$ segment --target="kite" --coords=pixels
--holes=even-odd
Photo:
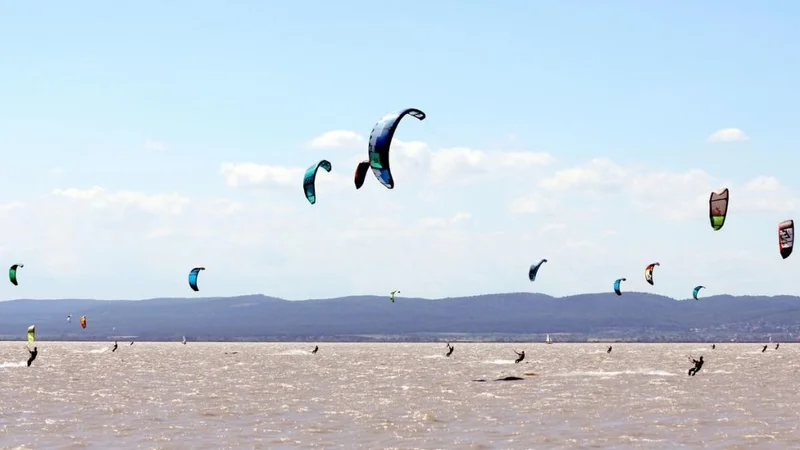
[[[699,290],[705,288],[705,286],[699,285],[693,289],[693,297],[695,300],[699,300],[698,297]]]
[[[80,324],[83,329],[85,329],[87,325],[87,321],[86,316],[81,316],[80,319]]]
[[[18,285],[17,276],[17,270],[18,268],[22,268],[25,266],[22,264],[15,264],[10,267],[9,272],[9,278],[11,283],[16,286]]]
[[[716,231],[720,230],[723,226],[725,222],[727,214],[729,198],[729,190],[726,188],[718,192],[711,192],[709,200],[709,216],[712,228]]]
[[[370,167],[370,163],[368,159],[359,163],[356,168],[354,176],[354,181],[356,189],[360,189],[364,184],[367,172]]]
[[[35,325],[32,325],[28,327],[27,332],[27,339],[29,344],[33,344],[35,340]]]
[[[622,295],[621,288],[621,283],[622,281],[626,281],[626,278],[621,278],[614,281],[614,290],[617,295],[620,296]]]
[[[303,187],[305,195],[310,204],[314,205],[316,201],[315,186],[315,182],[317,171],[321,167],[327,172],[331,172],[332,168],[330,161],[322,160],[316,164],[311,166],[306,170],[303,182]]]
[[[532,283],[535,279],[539,270],[541,265],[544,263],[548,262],[547,259],[543,259],[539,261],[530,266],[529,271],[529,279]]]
[[[793,219],[783,221],[778,224],[778,232],[780,253],[783,259],[788,258],[791,254],[793,249],[794,235],[794,230]]]
[[[391,142],[400,121],[404,116],[409,115],[423,121],[427,115],[419,109],[409,108],[397,113],[387,114],[378,121],[372,130],[370,135],[368,148],[369,162],[372,170],[379,182],[389,189],[394,189],[394,180],[391,171],[389,161],[389,153]]]
[[[195,291],[199,291],[197,284],[197,283],[199,272],[205,270],[205,268],[203,267],[194,267],[190,272],[188,278],[189,284],[192,290]]]
[[[654,285],[653,276],[653,271],[656,266],[660,266],[660,262],[656,262],[651,264],[650,264],[646,267],[645,272],[645,278],[647,282],[651,285]]]

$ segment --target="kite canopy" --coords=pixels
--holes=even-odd
[[[653,275],[653,271],[656,266],[660,266],[660,262],[656,262],[648,265],[645,269],[645,278],[647,282],[651,285],[654,285]]]
[[[368,159],[359,163],[356,168],[354,175],[354,182],[356,189],[360,189],[364,184],[367,172],[370,168],[370,163]]]
[[[699,285],[693,289],[693,297],[695,300],[699,300],[698,297],[699,290],[705,288],[705,286]]]
[[[35,340],[35,325],[32,325],[28,327],[27,332],[27,339],[29,344],[33,344]]]
[[[779,247],[780,253],[783,259],[787,258],[792,254],[794,239],[794,230],[793,219],[783,221],[778,224],[778,229]]]
[[[389,154],[391,142],[400,121],[404,116],[409,115],[423,121],[426,117],[426,114],[420,110],[413,108],[409,108],[397,113],[387,114],[380,119],[371,131],[368,148],[369,161],[371,169],[379,182],[389,189],[393,189],[394,185],[394,180],[391,171],[389,160]]]
[[[621,283],[622,281],[626,281],[626,278],[621,278],[614,281],[614,290],[617,295],[620,296],[622,295],[621,288]]]
[[[194,267],[190,272],[188,278],[189,284],[192,290],[195,291],[199,291],[197,284],[199,272],[205,270],[205,268],[203,267]]]
[[[729,190],[726,188],[718,192],[712,192],[709,199],[709,216],[712,228],[716,231],[720,230],[724,225],[727,214],[729,198]]]
[[[541,259],[541,260],[531,265],[529,269],[529,279],[531,282],[535,281],[537,275],[540,268],[542,264],[548,262],[548,260],[546,259]]]
[[[18,285],[17,276],[17,269],[25,266],[22,264],[15,264],[10,267],[9,272],[9,278],[11,283],[16,286]]]
[[[315,188],[315,183],[317,171],[321,167],[327,172],[331,172],[332,168],[330,161],[322,160],[316,164],[311,166],[306,170],[303,182],[303,186],[305,195],[310,204],[314,205],[316,201]]]
[[[80,319],[80,324],[83,329],[85,329],[87,325],[87,321],[86,316],[81,316]]]

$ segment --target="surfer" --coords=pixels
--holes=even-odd
[[[118,346],[118,344],[116,340],[112,349],[112,352],[115,352],[117,350]]]
[[[775,349],[777,350],[778,349],[780,344],[778,343],[776,343]]]
[[[612,351],[612,346],[609,346],[607,350],[607,353],[611,353]]]
[[[715,349],[715,344],[712,344],[712,350]]]
[[[30,354],[30,356],[28,360],[27,361],[27,366],[30,367],[32,363],[36,358],[38,354],[38,350],[35,346],[33,350],[28,350]]]
[[[762,349],[762,353],[765,352],[768,346],[769,345],[764,345]]]
[[[695,376],[697,372],[701,369],[704,363],[703,358],[703,356],[700,356],[699,360],[691,359],[691,360],[694,365],[694,367],[690,368],[688,372],[689,377],[690,376]]]
[[[450,357],[454,350],[454,346],[450,345],[450,343],[448,343],[447,346],[449,350],[448,351],[446,355],[446,357]]]
[[[134,345],[134,341],[131,341],[130,344],[131,346]]]
[[[525,353],[523,350],[521,353],[514,350],[514,351],[518,356],[518,357],[515,361],[515,363],[520,363],[525,357]]]
[[[315,346],[315,347],[312,351],[311,353],[314,354],[318,353],[317,352],[319,347],[317,346]]]

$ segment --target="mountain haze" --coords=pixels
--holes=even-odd
[[[29,324],[37,325],[37,340],[97,340],[124,336],[142,340],[180,339],[181,334],[192,340],[433,340],[449,339],[500,340],[539,340],[546,332],[565,340],[584,341],[588,339],[631,340],[699,340],[715,339],[762,340],[768,333],[785,341],[800,331],[800,296],[716,296],[693,300],[677,300],[652,294],[629,292],[620,297],[613,294],[587,294],[557,298],[541,294],[525,293],[494,294],[433,300],[401,297],[393,304],[384,296],[359,296],[299,301],[290,301],[261,295],[215,298],[162,298],[130,301],[65,299],[61,300],[15,300],[0,302],[0,338],[22,339]],[[88,327],[84,330],[77,324],[81,314],[87,317]],[[73,316],[72,324],[65,321],[68,314]]]

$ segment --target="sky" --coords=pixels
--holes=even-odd
[[[615,278],[627,277],[622,289],[689,298],[694,285],[707,285],[704,295],[800,294],[800,255],[780,259],[776,223],[796,217],[800,201],[797,132],[800,121],[800,3],[788,1],[614,1],[602,2],[510,0],[502,4],[448,0],[427,3],[358,1],[112,2],[80,1],[39,4],[0,1],[0,180],[0,264],[22,263],[18,286],[0,283],[0,298],[82,298],[125,299],[263,294],[290,299],[323,298],[401,290],[403,296],[433,298],[501,292],[539,292],[556,296],[611,291]],[[428,114],[423,122],[407,116],[399,125],[390,153],[395,189],[385,189],[370,172],[360,191],[353,186],[355,163],[366,158],[369,131],[382,115],[413,107]],[[723,230],[712,231],[707,213],[710,192],[730,188],[730,212]],[[325,158],[334,169],[317,177],[317,204],[309,205],[302,192],[303,171]],[[194,266],[203,266],[197,294],[188,288],[187,274]],[[527,279],[528,266],[540,258],[548,259],[533,284]],[[657,261],[654,287],[644,283],[644,267]]]

